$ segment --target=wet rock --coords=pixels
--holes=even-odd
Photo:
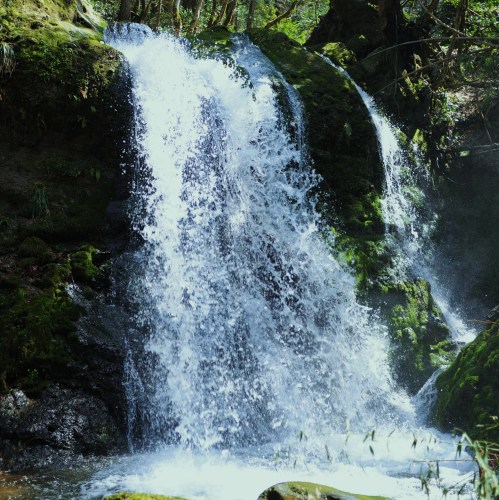
[[[93,454],[103,455],[125,450],[125,411],[122,379],[123,353],[116,338],[97,325],[85,334],[79,318],[99,310],[98,306],[76,304],[71,290],[78,284],[86,288],[94,301],[101,301],[108,291],[107,260],[118,252],[124,225],[114,228],[108,224],[106,209],[112,201],[127,198],[128,181],[120,174],[121,150],[130,125],[129,80],[122,77],[125,70],[118,52],[102,43],[102,23],[85,0],[48,2],[11,0],[0,4],[0,29],[3,39],[15,44],[16,68],[9,77],[0,79],[0,225],[0,410],[0,461],[3,469],[21,470],[72,464],[78,458]],[[93,29],[81,29],[82,24]]]
[[[47,389],[38,401],[31,401],[20,391],[13,391],[4,397],[0,403],[0,455],[3,468],[13,471],[52,467],[66,467],[75,463],[81,457],[91,454],[106,454],[123,450],[123,440],[119,429],[105,404],[101,400],[82,391],[65,388],[55,384]]]
[[[313,483],[301,482],[288,482],[275,485],[263,492],[258,498],[258,500],[389,500],[385,497],[377,496],[357,495],[338,490],[332,487]]]
[[[430,284],[425,279],[417,278],[396,284],[380,285],[380,292],[373,294],[372,304],[380,310],[387,320],[392,347],[392,365],[394,376],[398,383],[412,395],[416,394],[435,371],[442,366],[447,365],[453,360],[458,347],[452,339],[451,333],[443,318],[442,312],[432,297]]]
[[[383,234],[384,229],[379,204],[382,188],[383,173],[374,129],[366,108],[351,81],[317,55],[311,53],[284,35],[270,30],[250,30],[249,35],[252,40],[272,62],[292,86],[299,92],[304,104],[307,127],[307,140],[314,167],[323,178],[321,187],[324,194],[322,210],[327,222],[339,227],[351,235],[361,235],[371,238]]]

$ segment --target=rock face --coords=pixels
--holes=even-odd
[[[35,468],[75,466],[79,457],[91,454],[105,454],[120,451],[122,442],[121,433],[106,404],[101,400],[83,391],[64,388],[55,384],[47,389],[40,398],[35,401],[30,400],[19,390],[15,390],[4,396],[0,402],[0,426],[4,429],[0,444],[3,466],[12,471],[24,471]]]
[[[443,428],[449,430],[456,428],[466,431],[473,439],[485,439],[499,442],[499,378],[499,307],[496,307],[489,318],[487,326],[477,338],[463,349],[449,368],[437,378],[436,385],[439,393],[436,405],[435,418],[436,423]]]
[[[118,52],[100,43],[101,35],[96,29],[103,24],[86,2],[61,0],[13,1],[0,4],[0,41],[12,64],[0,67],[0,398],[0,466],[23,471],[27,468],[61,464],[72,457],[94,453],[108,453],[125,448],[124,395],[122,385],[123,352],[114,331],[89,319],[106,297],[109,286],[108,261],[123,239],[122,218],[107,218],[107,205],[118,205],[126,195],[125,183],[120,176],[120,147],[129,125],[128,89]]]

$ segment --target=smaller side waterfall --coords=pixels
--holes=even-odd
[[[333,64],[330,60],[323,56],[325,60],[348,78],[354,85],[368,110],[376,130],[380,153],[385,173],[385,186],[381,203],[385,225],[386,237],[391,246],[392,251],[397,254],[395,273],[395,278],[404,279],[408,276],[420,276],[430,283],[433,297],[442,312],[455,340],[459,342],[470,342],[477,333],[464,323],[458,312],[454,311],[449,304],[445,288],[435,274],[432,258],[432,244],[430,240],[437,217],[425,203],[425,194],[420,184],[426,176],[423,166],[409,160],[401,147],[393,125],[379,110],[373,98],[354,82],[344,69]]]

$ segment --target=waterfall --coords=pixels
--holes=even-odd
[[[137,300],[130,344],[137,343],[138,334],[144,339],[140,359],[131,360],[129,371],[132,428],[136,423],[144,441],[151,445],[177,442],[193,448],[230,447],[264,443],[312,429],[341,429],[348,419],[350,425],[368,429],[380,421],[405,418],[404,396],[394,390],[386,360],[387,344],[384,328],[368,309],[356,302],[354,278],[331,257],[311,195],[319,180],[309,164],[301,139],[303,124],[296,95],[257,48],[242,37],[235,40],[234,65],[245,68],[245,76],[222,61],[192,58],[183,44],[168,36],[148,36],[141,44],[116,41],[115,45],[126,55],[132,73],[138,129],[139,177],[146,181],[135,189],[138,200],[133,213],[134,226],[144,243],[135,257],[138,264],[128,291]],[[277,105],[277,88],[287,96],[287,113]]]
[[[454,457],[454,446],[434,430],[422,429],[421,447],[411,446],[416,438],[409,430],[415,425],[414,409],[406,394],[396,389],[389,373],[387,331],[374,313],[356,300],[354,276],[331,255],[331,236],[323,233],[313,194],[320,181],[307,156],[301,105],[297,94],[254,45],[244,36],[234,36],[231,61],[193,58],[186,43],[167,35],[156,35],[132,25],[125,36],[112,31],[108,40],[126,56],[132,77],[136,127],[133,147],[137,152],[130,214],[137,244],[126,256],[129,321],[126,342],[129,349],[126,365],[131,445],[137,452],[100,472],[81,486],[81,497],[90,498],[122,490],[151,492],[182,496],[194,500],[254,500],[267,486],[287,480],[314,481],[365,494],[382,494],[406,500],[421,498],[421,483],[410,461]],[[442,485],[461,478],[459,467],[440,466]]]

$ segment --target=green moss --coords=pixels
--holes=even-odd
[[[392,340],[392,365],[398,381],[412,394],[416,393],[436,369],[452,360],[455,350],[455,345],[451,340],[450,332],[443,320],[442,314],[432,297],[429,283],[421,278],[413,281],[407,281],[397,285],[383,287],[383,299],[388,305],[389,332]]]
[[[268,489],[259,496],[257,500],[327,500],[331,499],[346,500],[389,500],[385,497],[354,494],[345,492],[329,486],[305,482],[287,482],[278,484]]]
[[[372,288],[378,285],[390,263],[389,256],[387,252],[385,240],[383,236],[375,237],[353,237],[347,234],[331,228],[334,235],[334,245],[332,249],[333,254],[353,270],[355,274],[357,282],[357,290],[361,296],[365,296]]]
[[[333,197],[322,206],[326,216],[331,214],[331,201],[340,225],[350,236],[383,234],[379,198],[381,194],[383,173],[378,153],[375,133],[367,111],[353,84],[343,75],[318,56],[309,52],[282,34],[268,30],[251,30],[248,35],[292,85],[299,91],[304,103],[306,115],[308,142],[315,168],[323,177],[322,189]]]
[[[354,53],[346,47],[343,43],[339,42],[331,42],[323,45],[310,47],[310,48],[319,52],[330,59],[333,63],[339,66],[344,67],[351,65],[356,63],[356,57]]]
[[[65,288],[76,278],[91,286],[101,284],[103,273],[95,264],[92,258],[96,251],[93,247],[83,247],[70,258],[68,254],[84,242],[104,245],[109,234],[104,230],[106,207],[114,195],[118,172],[117,143],[122,144],[121,134],[127,126],[127,88],[119,89],[121,64],[119,53],[101,43],[101,23],[84,0],[12,0],[0,3],[0,42],[12,47],[16,63],[13,72],[0,74],[0,155],[2,162],[0,173],[0,359],[0,390],[19,386],[34,395],[48,383],[65,379],[71,362],[69,346],[75,341],[75,323],[81,311],[71,300]]]
[[[79,251],[70,255],[70,259],[72,272],[76,280],[80,281],[87,284],[94,284],[103,278],[103,273],[93,262],[93,256],[98,250],[90,245],[86,245],[81,247]]]
[[[0,8],[0,40],[12,44],[15,52],[16,66],[11,78],[0,80],[0,86],[3,96],[2,102],[3,114],[17,140],[35,141],[49,129],[67,132],[90,126],[93,122],[96,110],[100,107],[110,85],[116,79],[120,64],[118,54],[115,50],[100,43],[101,34],[93,30],[70,23],[76,16],[76,2],[55,1],[25,2],[11,0],[6,7]]]
[[[467,432],[473,439],[486,439],[499,442],[499,423],[497,419],[499,415],[499,312],[496,310],[488,325],[473,342],[464,347],[450,367],[438,377],[436,384],[439,394],[435,410],[435,422],[444,429],[448,430],[456,427]]]
[[[1,337],[0,348],[0,363],[5,373],[6,385],[19,386],[31,393],[35,393],[42,389],[48,381],[65,370],[69,360],[65,342],[75,329],[74,323],[80,315],[80,308],[73,304],[65,289],[66,281],[70,276],[68,263],[54,263],[30,270],[31,281],[24,278],[20,287],[15,289],[0,289],[0,332]],[[22,269],[18,268],[20,274]]]
[[[215,26],[196,35],[191,41],[191,49],[195,55],[202,58],[207,57],[220,59],[232,60],[232,51],[233,43],[230,31],[226,28],[222,26]]]

